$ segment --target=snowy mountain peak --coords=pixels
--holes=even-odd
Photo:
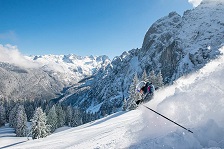
[[[146,34],[143,42],[142,47],[143,50],[147,50],[153,43],[154,42],[158,40],[164,43],[171,38],[171,37],[173,33],[171,35],[171,32],[175,32],[178,28],[178,25],[182,22],[181,17],[178,13],[174,12],[172,12],[168,14],[170,15],[164,17],[160,19],[154,23],[152,25],[149,29]]]
[[[211,5],[224,4],[224,1],[222,0],[203,0],[201,3],[201,5]]]
[[[218,10],[219,9],[221,8],[223,10],[221,7],[223,7],[224,3],[224,1],[222,0],[203,0],[200,5],[197,6],[196,9],[205,9],[209,8],[210,10],[214,9],[214,8]],[[208,12],[210,11],[208,10],[207,10]]]
[[[92,61],[90,60],[94,61],[103,62],[110,61],[109,57],[105,55],[99,56],[93,56],[93,55],[82,57],[83,56],[78,56],[74,54],[70,54],[66,55],[48,55],[36,56],[32,56],[30,57],[34,59],[32,60],[37,60],[41,61],[42,58],[42,60],[45,59],[49,59],[55,61],[61,60],[65,62],[66,63],[72,63],[74,64],[75,62],[80,60],[81,61]]]
[[[72,54],[64,55],[48,55],[26,56],[22,55],[16,47],[0,45],[0,83],[0,92],[2,97],[13,99],[34,99],[49,100],[56,97],[64,88],[75,84],[86,77],[94,76],[96,72],[102,68],[104,69],[110,62],[109,58],[106,56],[89,56],[83,57]],[[35,94],[31,92],[37,93]]]
[[[101,56],[85,56],[85,57],[74,55],[76,54],[69,54],[67,55],[50,55],[34,56],[30,56],[30,59],[34,61],[40,65],[45,71],[54,72],[58,73],[59,77],[63,80],[67,82],[72,82],[74,83],[79,81],[85,77],[90,76],[97,72],[101,67],[106,67],[106,65],[110,63],[110,59],[106,56],[105,55]]]

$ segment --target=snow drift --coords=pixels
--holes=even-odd
[[[144,136],[150,136],[150,139],[143,139],[144,141],[148,140],[160,142],[152,148],[159,148],[163,145],[165,145],[165,148],[202,148],[217,147],[224,148],[224,120],[223,116],[224,112],[224,85],[223,87],[224,80],[222,76],[224,72],[224,56],[221,57],[209,63],[204,67],[197,72],[193,74],[183,77],[177,80],[174,85],[171,86],[159,91],[156,95],[154,99],[147,104],[147,106],[151,107],[157,110],[157,111],[184,126],[191,129],[194,133],[193,135],[188,133],[181,128],[168,121],[149,111],[147,111],[142,106],[144,120],[145,128],[148,128],[143,132],[148,132]],[[224,47],[220,48],[220,52],[224,53]],[[160,138],[158,138],[151,140],[155,136]]]

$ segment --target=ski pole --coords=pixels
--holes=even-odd
[[[150,110],[159,115],[168,120],[182,128],[188,131],[189,132],[194,133],[192,131],[186,128],[179,124],[168,118],[163,115],[148,107],[144,105],[143,104],[144,107]]]

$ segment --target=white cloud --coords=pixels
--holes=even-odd
[[[10,44],[3,46],[4,45],[0,45],[0,62],[4,62],[12,64],[23,67],[30,68],[38,67],[38,64],[28,59],[20,53],[17,47],[15,46],[9,45]]]
[[[188,0],[189,4],[190,3],[195,7],[196,7],[203,1],[201,0]]]

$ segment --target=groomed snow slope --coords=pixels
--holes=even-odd
[[[193,134],[181,128],[141,106],[137,109],[129,112],[119,112],[94,122],[53,134],[45,138],[37,140],[32,140],[12,146],[10,148],[19,148],[23,149],[28,148],[36,149],[45,148],[65,148],[78,149],[103,148],[107,149],[112,148],[150,149],[183,149],[220,148],[224,148],[224,76],[224,56],[220,56],[219,58],[209,63],[203,68],[197,72],[179,79],[173,85],[156,92],[154,99],[145,104],[168,117],[178,123],[188,128],[194,132]],[[224,52],[224,47],[219,51]]]

